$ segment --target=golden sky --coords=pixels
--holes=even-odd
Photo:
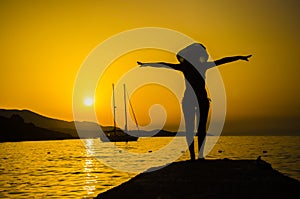
[[[85,59],[96,46],[108,38],[120,32],[135,28],[150,27],[159,27],[173,29],[189,36],[205,45],[213,59],[218,59],[225,56],[253,54],[249,62],[241,62],[232,63],[219,67],[225,86],[227,98],[227,122],[242,120],[260,121],[264,118],[275,121],[283,122],[282,126],[288,125],[300,129],[298,122],[300,115],[299,65],[298,60],[299,48],[299,1],[295,0],[280,1],[282,0],[266,1],[257,0],[249,1],[233,0],[221,1],[217,0],[207,1],[196,0],[178,1],[137,1],[133,0],[125,1],[83,1],[65,0],[61,1],[49,0],[40,1],[26,0],[1,0],[0,5],[0,82],[0,107],[10,109],[29,109],[47,116],[67,120],[72,120],[72,94],[77,72]],[[137,53],[137,59],[143,61],[176,61],[170,54],[142,53]],[[129,65],[124,67],[133,67],[135,63],[127,61]],[[169,120],[170,124],[179,119]],[[130,60],[136,60],[131,55]],[[161,104],[167,103],[162,99]]]

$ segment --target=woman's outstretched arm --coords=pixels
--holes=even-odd
[[[253,55],[248,55],[246,56],[239,56],[227,57],[214,61],[214,62],[216,66],[232,62],[239,60],[249,61],[248,59]]]
[[[137,61],[137,62],[140,66],[141,67],[149,66],[153,67],[157,67],[170,68],[174,68],[172,69],[178,70],[179,69],[179,65],[181,64],[174,64],[162,62],[146,63],[141,62]]]

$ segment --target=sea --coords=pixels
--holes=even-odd
[[[38,141],[12,142],[0,143],[0,198],[93,198],[102,193],[129,180],[141,172],[148,172],[159,169],[168,164],[175,161],[184,161],[189,159],[189,154],[182,143],[186,143],[184,137],[153,137],[149,138],[139,138],[138,142],[118,143],[104,143],[97,139],[66,140],[54,141]],[[205,152],[206,154],[205,159],[255,159],[260,156],[264,160],[272,164],[273,168],[290,177],[300,180],[300,136],[223,136],[217,137],[213,136],[207,138],[207,143],[212,143]]]

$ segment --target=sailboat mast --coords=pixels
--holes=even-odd
[[[116,133],[116,110],[115,101],[115,97],[114,84],[112,84],[113,94],[113,113],[114,127],[114,133]]]
[[[124,109],[125,119],[125,132],[129,131],[128,130],[127,119],[127,106],[126,99],[127,101],[126,94],[126,86],[127,85],[123,84],[124,92],[124,105],[125,111]]]

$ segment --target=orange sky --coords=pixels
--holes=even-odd
[[[219,67],[225,85],[227,98],[227,114],[225,127],[236,130],[234,121],[244,121],[238,124],[245,124],[244,129],[253,125],[253,121],[260,122],[265,118],[276,123],[276,127],[270,121],[269,130],[276,130],[279,120],[283,131],[287,125],[292,132],[300,129],[298,122],[300,114],[299,64],[297,60],[299,51],[299,29],[298,20],[300,16],[298,10],[299,2],[290,0],[285,1],[275,0],[271,2],[255,0],[250,2],[237,0],[217,1],[181,1],[79,1],[25,1],[1,0],[0,5],[0,38],[1,42],[0,51],[0,90],[1,94],[0,103],[0,108],[8,108],[29,109],[50,117],[68,120],[72,120],[72,94],[76,75],[81,65],[92,49],[109,37],[126,30],[144,27],[160,27],[172,29],[183,33],[204,44],[207,48],[212,58],[216,59],[226,56],[241,54],[254,54],[249,63],[237,62]],[[162,61],[175,61],[174,56],[163,54],[149,54],[137,54],[138,59],[144,61],[158,59]],[[132,61],[128,61],[127,67],[132,67]],[[161,104],[167,103],[162,99]],[[133,56],[129,60],[136,60]]]

